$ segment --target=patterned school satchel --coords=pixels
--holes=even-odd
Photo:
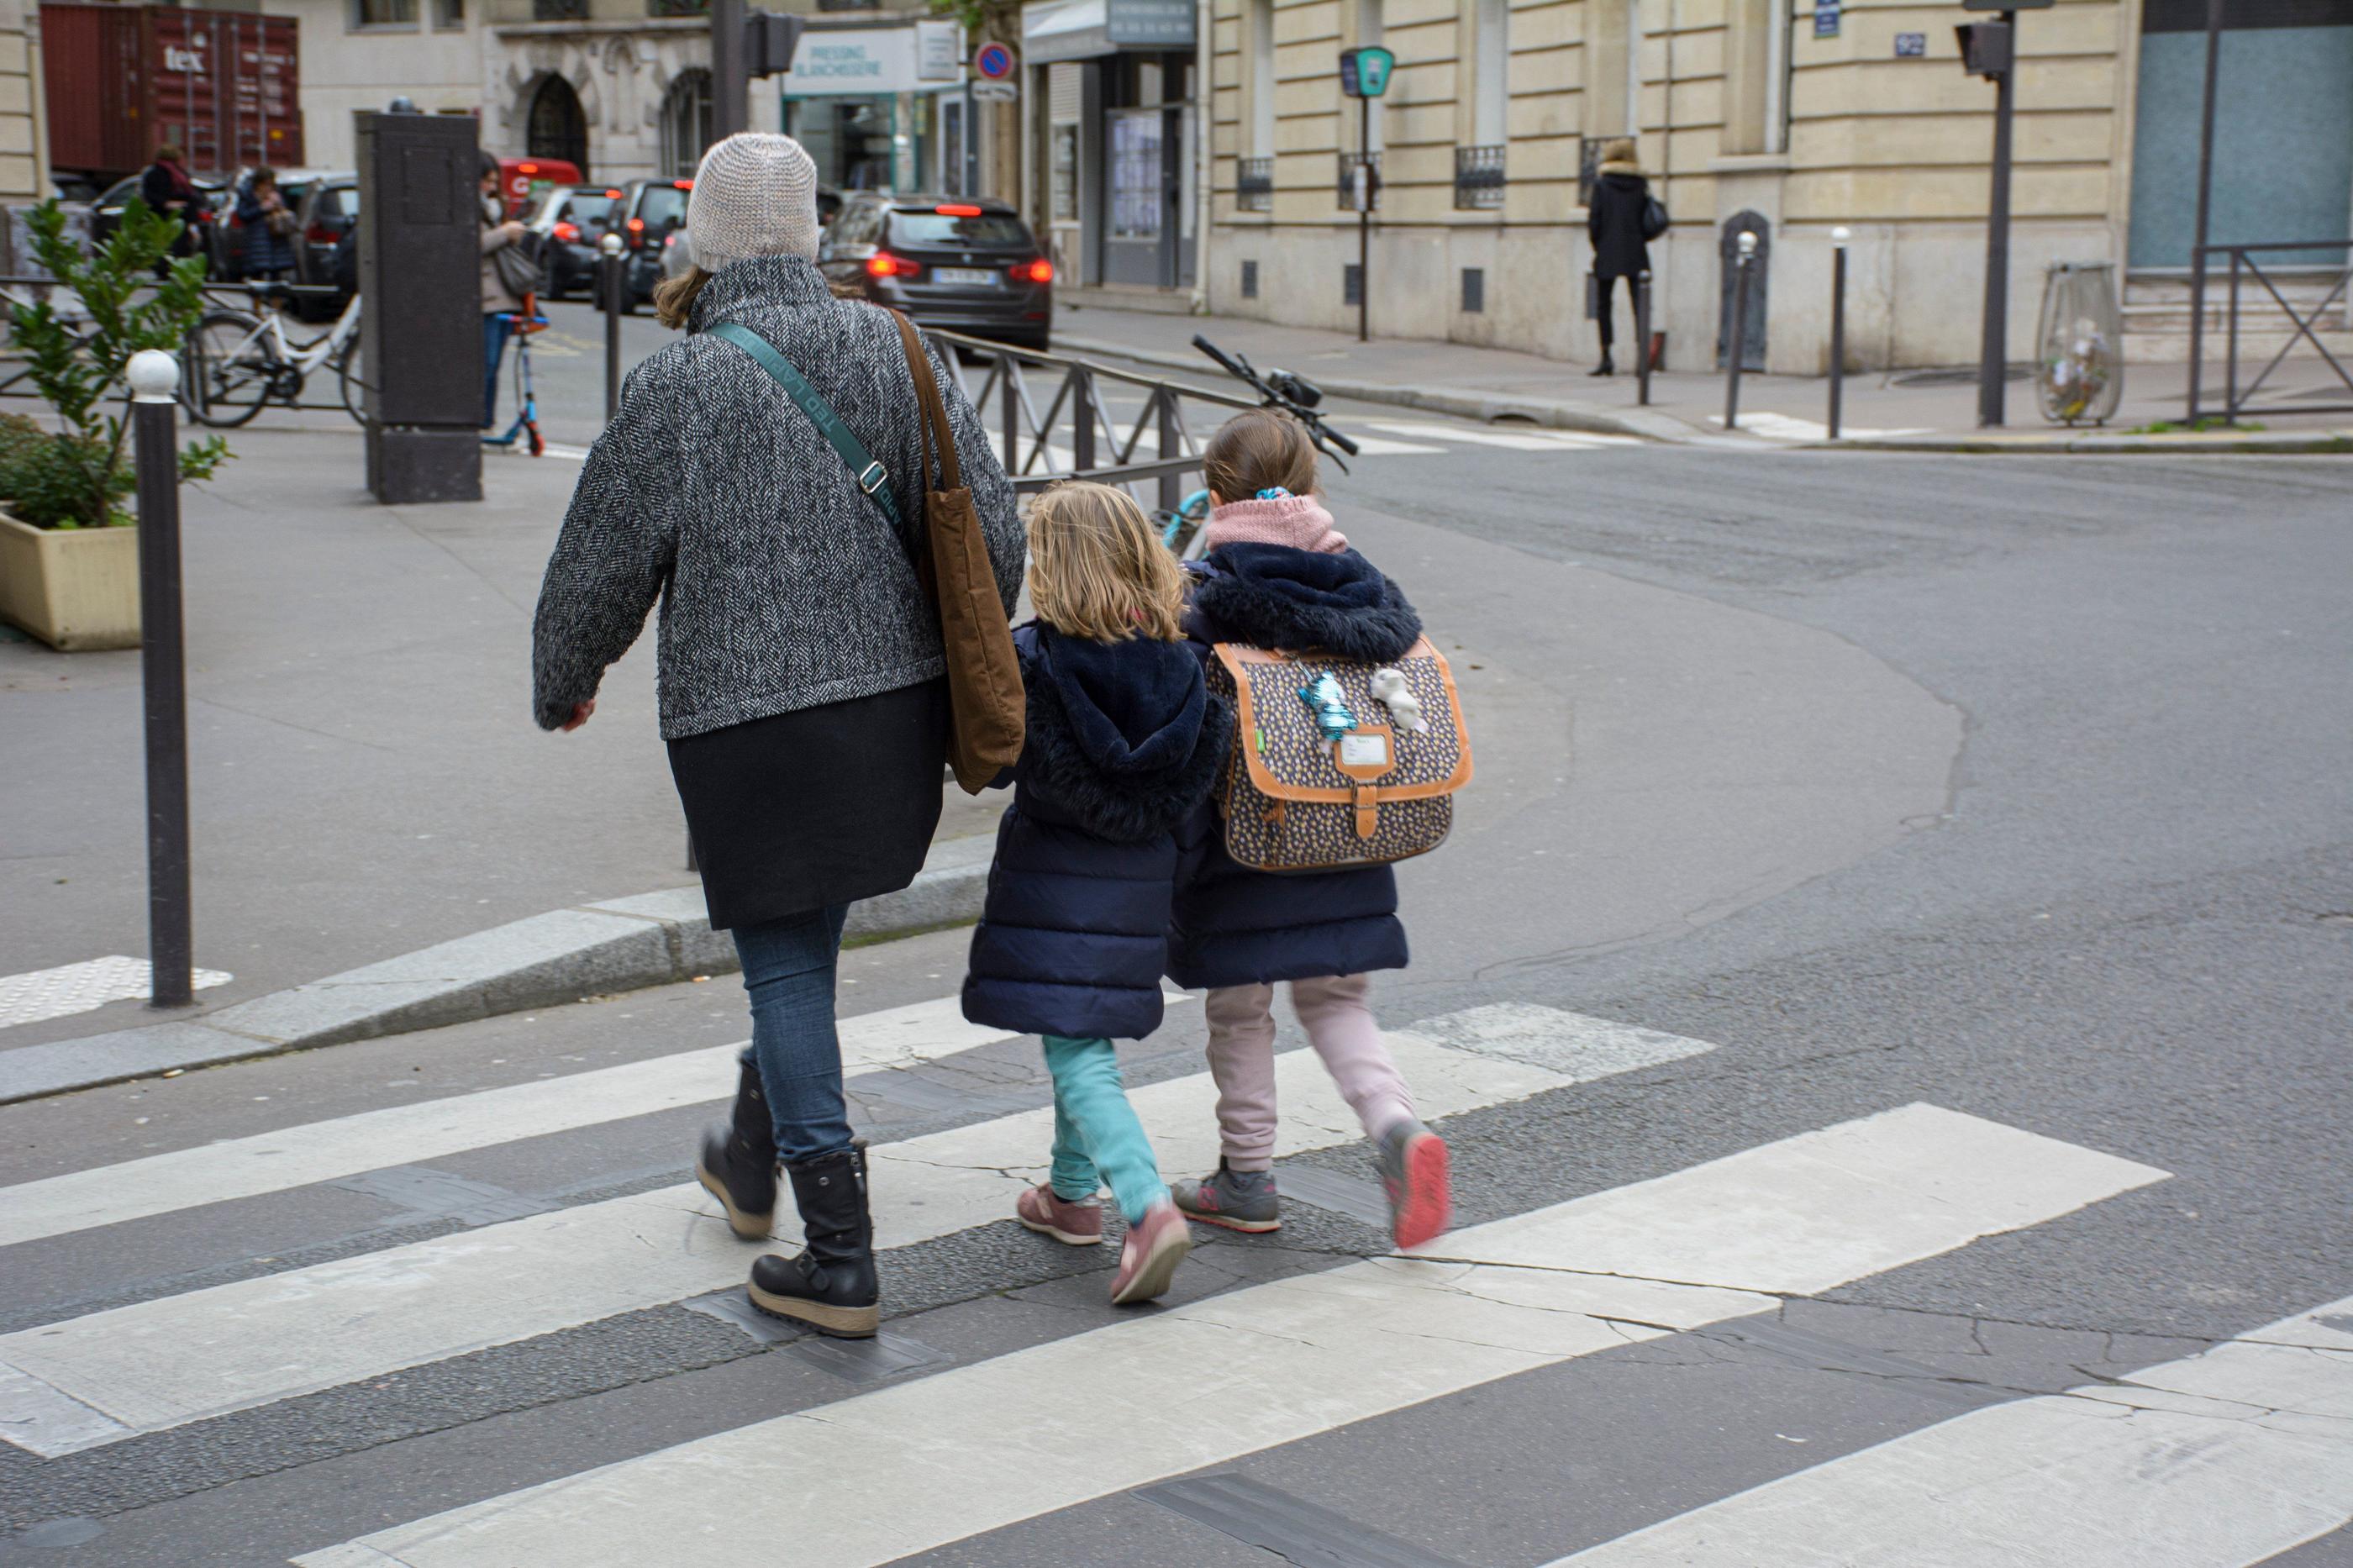
[[[1445,660],[1425,637],[1392,664],[1375,664],[1224,643],[1215,645],[1210,684],[1232,701],[1238,730],[1219,801],[1228,852],[1242,866],[1266,871],[1308,873],[1407,859],[1438,847],[1451,829],[1454,794],[1471,782],[1473,762],[1453,679]]]

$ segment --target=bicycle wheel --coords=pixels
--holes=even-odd
[[[366,386],[359,338],[355,333],[336,354],[334,361],[343,403],[350,416],[364,426],[365,421],[364,398]]]
[[[205,314],[188,335],[180,401],[194,419],[208,426],[231,428],[251,421],[268,398],[277,366],[265,341],[252,336],[261,325],[257,318],[242,312],[223,310]]]

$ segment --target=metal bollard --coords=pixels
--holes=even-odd
[[[1841,427],[1844,343],[1844,313],[1850,229],[1843,226],[1832,228],[1833,261],[1827,426],[1827,439],[1839,440]]]
[[[599,242],[599,289],[606,318],[606,419],[609,423],[617,412],[621,383],[621,303],[623,241],[617,234],[607,233]]]
[[[1753,232],[1744,231],[1737,237],[1738,254],[1732,320],[1727,334],[1728,373],[1725,425],[1727,432],[1736,428],[1739,395],[1745,355],[1745,343],[1751,262],[1758,241]]]
[[[1633,282],[1637,362],[1638,404],[1646,406],[1651,403],[1651,382],[1652,371],[1652,345],[1651,323],[1651,276],[1645,271],[1637,276]]]
[[[148,833],[151,1005],[179,1008],[193,1004],[193,951],[186,707],[174,396],[180,370],[172,353],[148,349],[132,357],[127,374],[132,391],[138,514]]]

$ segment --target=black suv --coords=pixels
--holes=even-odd
[[[818,265],[831,284],[906,313],[921,325],[946,329],[1042,352],[1050,346],[1052,312],[1053,264],[1014,206],[999,200],[862,194],[850,195],[822,239]]]
[[[552,186],[525,223],[528,228],[547,237],[549,266],[548,299],[561,300],[575,289],[596,290],[600,243],[605,233],[618,226],[626,192],[617,187],[590,184]]]

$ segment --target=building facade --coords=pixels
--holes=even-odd
[[[48,153],[37,5],[31,0],[0,0],[0,203],[15,204],[38,200],[48,195]]]
[[[1509,345],[1564,359],[1591,359],[1598,346],[1585,310],[1585,184],[1603,141],[1629,134],[1673,226],[1653,247],[1653,327],[1667,333],[1666,363],[1683,370],[1720,363],[1730,318],[1727,258],[1739,231],[1758,236],[1749,363],[1792,374],[1825,372],[1832,228],[1851,229],[1848,342],[1851,366],[1953,365],[1975,359],[1983,284],[1994,88],[1962,70],[1953,25],[1968,17],[1957,5],[1822,0],[1210,0],[1210,206],[1202,271],[1207,307],[1219,313],[1353,329],[1358,233],[1345,196],[1352,163],[1369,159],[1380,179],[1366,288],[1376,333]],[[2202,0],[2065,0],[2020,14],[2010,311],[2012,358],[2028,357],[2046,262],[2112,261],[2125,273],[2145,359],[2186,349],[2187,313],[2179,309],[2194,201],[2205,8]],[[2353,231],[2353,0],[2232,0],[2223,47],[2213,239],[2343,239]],[[1340,96],[1336,66],[1342,49],[1377,43],[1397,55],[1394,82],[1366,118]]]

